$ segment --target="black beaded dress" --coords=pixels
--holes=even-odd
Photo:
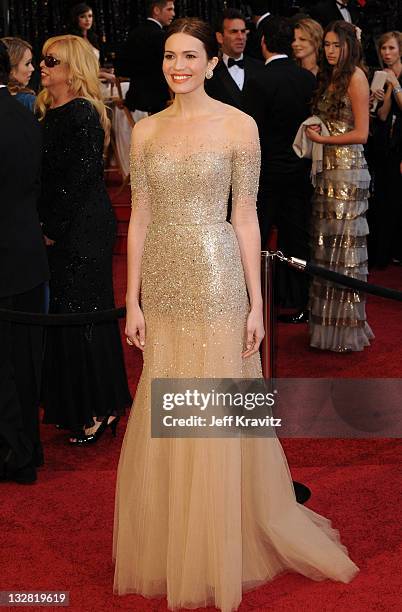
[[[40,211],[44,234],[56,243],[48,249],[51,274],[50,287],[50,313],[70,313],[99,311],[114,308],[112,272],[112,255],[116,229],[116,221],[103,179],[103,154],[104,134],[97,111],[90,102],[84,99],[75,99],[62,106],[48,110],[43,121],[44,149]],[[43,399],[45,411],[44,422],[66,424],[72,428],[93,423],[92,416],[120,415],[131,400],[128,388],[121,342],[117,321],[88,325],[48,327],[47,333],[43,377]]]

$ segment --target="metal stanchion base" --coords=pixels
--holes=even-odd
[[[276,314],[274,306],[275,265],[276,254],[268,251],[262,251],[262,287],[264,319],[264,325],[266,334],[262,344],[262,361],[263,375],[266,380],[272,381],[275,376],[275,369],[276,344],[275,340],[276,326]],[[299,482],[293,481],[293,485],[297,502],[303,505],[311,496],[311,490],[305,485]]]
[[[311,496],[311,490],[305,485],[296,481],[293,481],[293,485],[297,502],[301,504],[304,504]]]

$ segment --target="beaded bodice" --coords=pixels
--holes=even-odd
[[[208,224],[226,221],[228,198],[232,187],[233,206],[255,206],[260,166],[259,141],[212,142],[206,138],[196,145],[189,139],[172,141],[146,141],[141,150],[132,150],[131,159],[133,207],[149,207],[151,211],[152,224],[170,225],[191,224]]]

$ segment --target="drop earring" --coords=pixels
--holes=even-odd
[[[211,79],[213,76],[213,70],[212,68],[208,68],[206,72],[206,75],[205,75],[207,79]]]

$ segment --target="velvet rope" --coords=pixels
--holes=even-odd
[[[354,289],[358,291],[398,301],[402,301],[402,292],[392,289],[376,285],[347,276],[341,274],[307,262],[304,272],[313,276],[317,276],[338,284]]]
[[[0,309],[0,320],[15,323],[44,326],[77,326],[96,324],[111,321],[125,317],[126,311],[125,307],[118,308],[102,311],[98,311],[86,313],[73,313],[53,314],[31,313],[4,309]]]
[[[114,309],[84,313],[74,313],[52,314],[31,313],[2,309],[0,309],[0,320],[15,323],[45,326],[63,326],[88,325],[110,321],[125,317],[126,311],[125,307],[121,307]],[[295,266],[289,261],[282,259],[282,262],[286,263],[302,272],[323,278],[335,283],[341,285],[354,289],[358,291],[398,301],[402,301],[402,292],[362,281],[310,263],[305,263]]]

